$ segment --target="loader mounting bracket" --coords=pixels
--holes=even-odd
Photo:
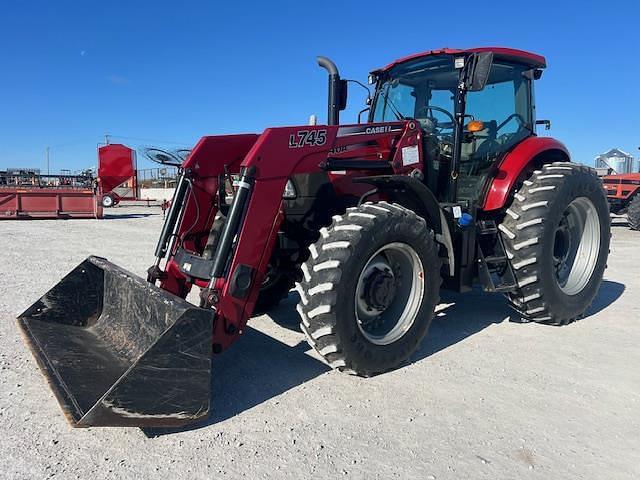
[[[201,256],[190,253],[181,248],[178,248],[174,257],[174,260],[183,274],[187,276],[204,280],[211,280],[213,268],[213,260],[203,259]]]

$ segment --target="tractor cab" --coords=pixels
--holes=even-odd
[[[484,48],[466,51],[448,49],[433,51],[399,60],[371,74],[370,81],[377,86],[369,118],[370,122],[385,122],[408,118],[416,120],[422,128],[425,169],[425,182],[440,201],[479,201],[484,193],[484,186],[498,160],[520,142],[534,134],[535,114],[533,99],[533,80],[539,78],[546,61],[542,57],[517,50]]]

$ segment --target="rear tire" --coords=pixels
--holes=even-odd
[[[407,359],[418,348],[430,325],[439,296],[441,263],[436,243],[424,220],[411,211],[396,204],[381,202],[376,204],[370,203],[348,209],[344,215],[336,215],[328,228],[321,229],[319,240],[309,248],[311,255],[302,266],[303,280],[295,285],[301,299],[297,308],[302,321],[300,326],[310,343],[332,368],[363,376],[369,376],[395,368]]]
[[[588,308],[599,290],[609,251],[610,233],[610,218],[606,197],[600,181],[590,168],[572,163],[558,162],[542,166],[541,170],[535,171],[514,196],[513,201],[499,227],[519,287],[517,291],[508,295],[513,306],[525,320],[556,325],[566,324],[581,317]]]
[[[629,226],[632,230],[640,231],[640,194],[638,194],[630,201],[627,211],[627,215]]]

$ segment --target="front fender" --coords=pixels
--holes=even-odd
[[[401,204],[413,210],[419,215],[426,219],[430,227],[434,229],[435,233],[442,233],[442,226],[439,203],[431,191],[420,181],[412,177],[404,175],[382,175],[378,176],[361,177],[353,179],[354,183],[364,183],[373,185],[381,192],[383,192],[389,196],[390,200]]]
[[[532,136],[521,142],[503,158],[497,168],[497,172],[490,182],[480,208],[485,211],[501,209],[506,204],[510,194],[524,170],[529,166],[533,164],[543,163],[542,159],[553,161],[570,161],[570,155],[566,147],[560,142],[553,138]]]
[[[447,221],[436,197],[420,180],[406,175],[385,175],[381,176],[360,177],[352,180],[356,183],[363,183],[370,184],[376,187],[378,191],[387,195],[392,202],[396,202],[414,211],[425,219],[430,227],[434,230],[436,240],[446,248],[450,275],[453,276],[455,271],[455,255],[451,233]]]

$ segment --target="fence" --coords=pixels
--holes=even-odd
[[[139,188],[174,188],[177,183],[177,167],[166,166],[166,167],[155,168],[138,170],[137,174],[138,176],[138,184]]]

